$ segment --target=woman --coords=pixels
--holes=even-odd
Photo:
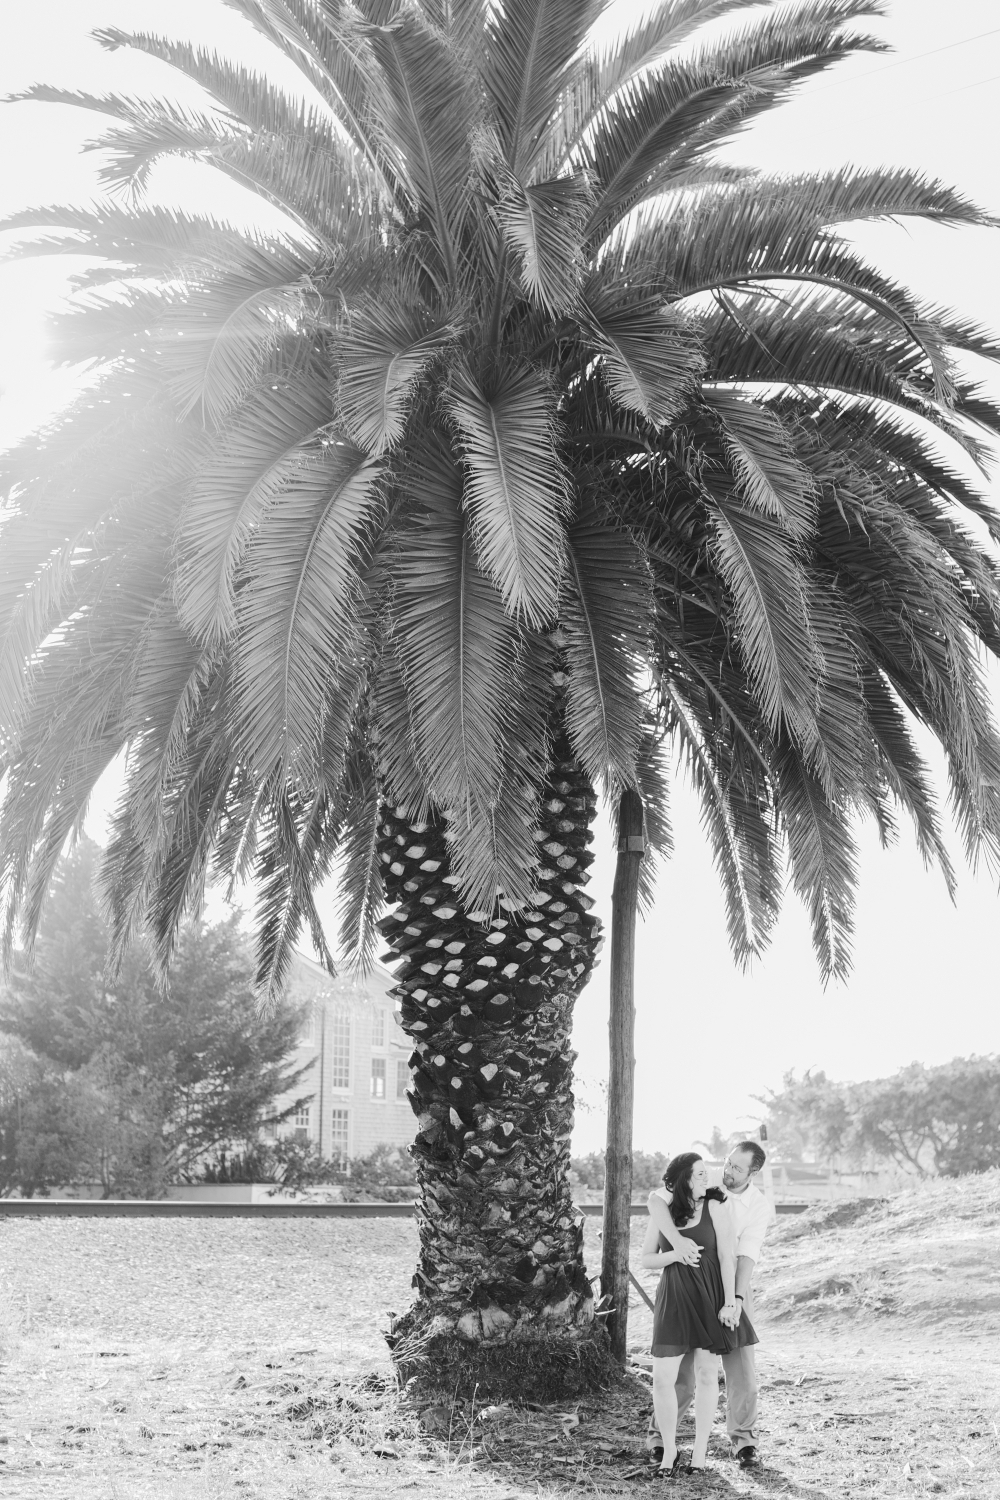
[[[706,1468],[708,1442],[718,1400],[717,1356],[759,1340],[735,1297],[735,1239],[724,1192],[708,1186],[708,1174],[701,1156],[691,1151],[672,1158],[662,1180],[671,1194],[670,1214],[681,1233],[702,1246],[698,1265],[683,1265],[651,1222],[642,1249],[642,1265],[648,1269],[663,1268],[655,1305],[652,1351],[654,1410],[663,1441],[662,1470],[675,1475],[681,1466],[676,1444],[677,1407],[675,1385],[681,1360],[689,1350],[695,1350],[695,1445],[687,1472],[700,1472]]]

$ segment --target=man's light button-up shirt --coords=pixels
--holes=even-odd
[[[727,1198],[737,1239],[736,1256],[744,1256],[755,1261],[759,1260],[762,1245],[771,1221],[771,1209],[764,1194],[751,1182],[742,1194],[729,1193]]]

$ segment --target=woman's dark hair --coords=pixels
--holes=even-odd
[[[663,1178],[664,1184],[671,1193],[670,1213],[675,1225],[681,1226],[689,1222],[694,1216],[695,1204],[691,1188],[691,1177],[694,1165],[704,1159],[697,1152],[685,1152],[670,1159]],[[726,1194],[719,1189],[709,1187],[706,1192],[706,1198],[726,1202]]]

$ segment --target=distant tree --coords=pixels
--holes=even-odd
[[[107,933],[99,903],[98,882],[100,851],[92,841],[84,837],[58,865],[44,905],[42,919],[31,962],[24,955],[18,958],[8,986],[0,996],[0,1030],[19,1037],[31,1051],[71,1070],[83,1066],[96,1051],[116,1003],[119,986],[109,991],[105,984]]]
[[[717,1124],[712,1127],[711,1135],[708,1141],[700,1140],[693,1143],[697,1146],[703,1146],[712,1158],[718,1160],[726,1156],[737,1136],[732,1134],[724,1135],[720,1128]]]
[[[849,1095],[859,1145],[873,1154],[924,1174],[954,1176],[1000,1166],[1000,1057],[973,1057],[929,1068],[915,1062],[890,1078],[860,1085]]]
[[[65,1076],[48,1061],[37,1057],[16,1040],[6,1040],[0,1052],[0,1195],[18,1192],[30,1197],[54,1185],[77,1180],[82,1162],[91,1159],[99,1129],[98,1118],[103,1102],[95,1096],[89,1080],[78,1075]]]
[[[931,1068],[915,1062],[888,1078],[855,1083],[832,1083],[822,1071],[808,1072],[800,1079],[786,1073],[783,1090],[761,1101],[768,1107],[768,1126],[782,1146],[785,1159],[800,1159],[805,1152],[839,1167],[865,1167],[890,1162],[920,1175],[958,1175],[1000,1166],[1000,1058],[973,1056]]]
[[[603,1151],[589,1153],[584,1156],[571,1158],[570,1170],[577,1183],[590,1190],[603,1191],[605,1180],[605,1159]]]
[[[813,1157],[829,1162],[847,1153],[850,1124],[846,1095],[846,1086],[830,1081],[823,1070],[807,1070],[799,1079],[792,1070],[783,1075],[781,1091],[755,1097],[766,1109],[768,1134],[773,1140],[772,1157],[787,1162],[797,1162]]]
[[[660,1186],[669,1158],[661,1153],[646,1153],[638,1149],[633,1149],[632,1179],[633,1193],[644,1197],[650,1191]],[[603,1151],[571,1159],[571,1169],[580,1185],[592,1191],[604,1191],[606,1175],[605,1155]]]
[[[22,1045],[11,1054],[2,1091],[5,1190],[42,1191],[56,1183],[79,1180],[99,1181],[105,1194],[153,1196],[208,1154],[230,1144],[254,1141],[264,1117],[284,1119],[310,1092],[276,1115],[273,1101],[298,1085],[305,1073],[288,1065],[301,1025],[300,1013],[283,1004],[264,1017],[257,1012],[253,988],[254,958],[234,916],[219,924],[190,923],[181,932],[167,1001],[141,949],[133,948],[113,983],[105,982],[106,926],[96,898],[97,847],[85,838],[62,860],[43,913],[33,966],[20,962],[0,1000],[0,1030]]]

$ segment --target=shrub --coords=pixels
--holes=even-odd
[[[411,1200],[416,1194],[416,1176],[413,1162],[406,1151],[383,1143],[376,1145],[368,1155],[349,1159],[333,1159],[322,1156],[314,1143],[291,1139],[269,1143],[252,1143],[237,1151],[221,1150],[217,1157],[203,1165],[197,1174],[185,1180],[200,1183],[271,1183],[285,1191],[300,1192],[318,1186],[331,1185],[340,1187],[343,1202],[369,1201],[396,1202]]]

